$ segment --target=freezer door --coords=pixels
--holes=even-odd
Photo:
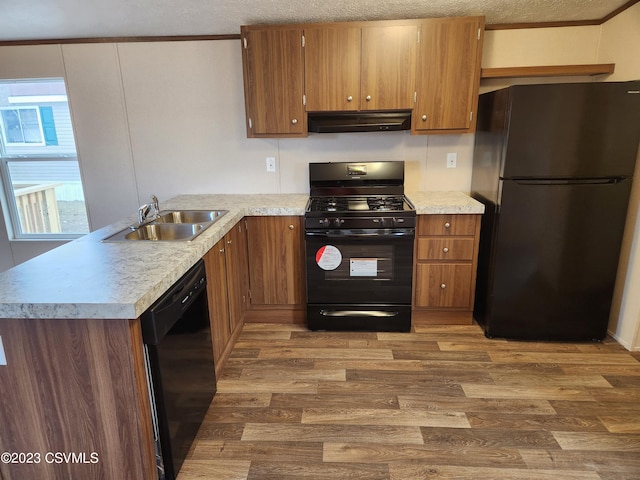
[[[542,340],[584,340],[601,339],[605,336],[629,197],[631,181],[627,179],[613,183],[551,183],[504,181],[502,187],[502,202],[499,207],[493,241],[491,263],[487,278],[478,281],[488,282],[484,320],[487,336]]]
[[[529,177],[581,177],[632,176],[640,139],[640,82],[631,82],[530,85],[515,86],[510,88],[511,101],[509,110],[508,135],[504,152],[502,178]]]

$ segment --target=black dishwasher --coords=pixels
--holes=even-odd
[[[157,458],[158,476],[159,480],[175,480],[216,391],[216,383],[211,333],[206,292],[206,279],[204,262],[199,261],[141,316],[141,322],[152,407]]]

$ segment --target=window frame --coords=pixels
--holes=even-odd
[[[40,146],[44,147],[47,146],[44,131],[41,114],[39,106],[30,105],[28,106],[18,106],[0,107],[0,128],[2,131],[2,136],[4,139],[8,139],[4,116],[2,112],[6,111],[21,110],[35,110],[38,122],[39,131],[41,142],[13,142],[5,141],[4,144],[8,147],[36,147]],[[24,139],[24,131],[21,130],[23,137]]]
[[[63,82],[65,90],[64,96],[56,95],[55,101],[51,95],[45,95],[46,100],[38,101],[38,97],[31,96],[30,105],[15,105],[9,98],[9,106],[5,103],[0,109],[4,110],[35,109],[39,126],[41,143],[19,143],[7,141],[4,118],[0,118],[0,196],[2,212],[5,216],[4,221],[10,241],[67,241],[82,237],[91,231],[90,223],[84,191],[85,190],[80,162],[77,153],[77,144],[73,138],[73,149],[69,148],[69,153],[56,153],[46,152],[47,147],[59,146],[57,134],[54,142],[48,141],[42,116],[42,108],[52,108],[41,103],[60,102],[62,97],[69,108],[65,79],[59,76],[51,78],[34,78],[0,79],[0,83],[31,83],[55,81]],[[18,164],[22,162],[75,162],[80,174],[80,182],[82,193],[82,198],[88,230],[84,232],[23,232],[19,208],[19,204],[14,189],[14,181],[11,177],[10,163]],[[22,147],[27,148],[43,149],[43,153],[20,153]],[[75,130],[72,123],[71,128]],[[55,183],[55,179],[50,182]]]

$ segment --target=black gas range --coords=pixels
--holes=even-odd
[[[408,228],[415,227],[415,210],[412,204],[402,195],[381,196],[377,195],[366,196],[350,195],[348,196],[315,196],[310,198],[305,217],[305,227],[310,229],[317,228],[380,228],[403,227]]]
[[[305,235],[307,274],[307,323],[311,330],[409,331],[411,327],[411,306],[413,247],[416,217],[415,208],[404,195],[404,162],[398,161],[360,162],[316,163],[309,165],[310,197],[305,215]]]

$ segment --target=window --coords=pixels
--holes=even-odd
[[[11,236],[16,239],[59,239],[76,237],[89,231],[84,195],[64,80],[57,79],[0,81],[0,173],[5,218]]]

